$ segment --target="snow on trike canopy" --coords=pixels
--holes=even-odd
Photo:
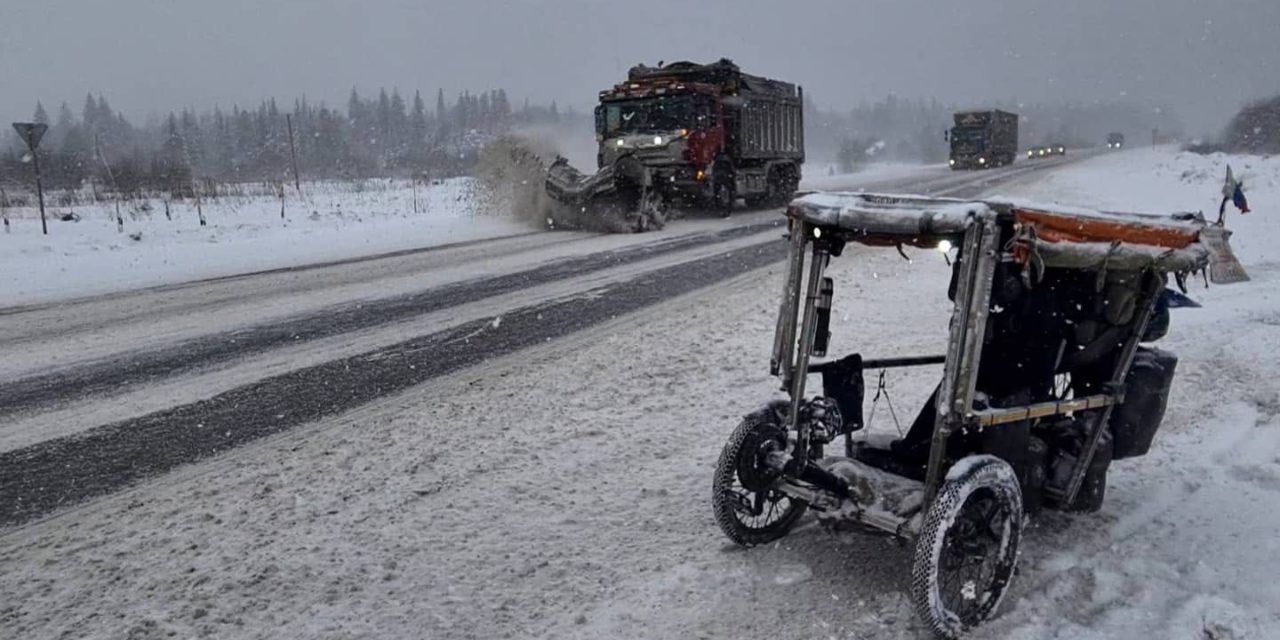
[[[1175,214],[1167,216],[1102,212],[1088,209],[1037,204],[1004,199],[978,201],[934,197],[835,192],[809,194],[793,201],[786,214],[843,240],[869,245],[908,245],[920,247],[959,246],[967,229],[977,221],[988,219],[1014,226],[1013,256],[1019,263],[1036,260],[1039,266],[1086,269],[1111,268],[1129,270],[1153,267],[1164,272],[1191,272],[1205,268],[1210,254],[1200,240],[1200,231],[1206,226],[1191,214]]]
[[[967,200],[858,193],[815,193],[795,199],[788,208],[790,243],[770,367],[786,395],[747,415],[727,441],[716,470],[713,501],[717,523],[730,539],[747,546],[765,544],[785,535],[807,510],[818,511],[820,521],[896,537],[916,544],[910,594],[917,612],[940,637],[955,638],[990,616],[1013,577],[1024,514],[1046,509],[1094,511],[1101,506],[1110,462],[1145,455],[1162,420],[1177,358],[1150,345],[1165,335],[1172,291],[1166,289],[1170,272],[1181,278],[1208,266],[1212,253],[1204,240],[1216,231],[1195,214],[1154,215],[1120,214],[1003,199]],[[839,344],[883,352],[867,358],[857,351],[828,358],[835,284],[825,269],[850,244],[957,249],[946,291],[953,304],[944,354],[898,354],[893,336],[844,335]],[[905,434],[890,443],[867,436],[863,419],[864,371],[942,365],[940,381]],[[820,393],[809,393],[808,380],[820,375]],[[855,335],[862,326],[844,325]]]

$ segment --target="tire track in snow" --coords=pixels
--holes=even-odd
[[[781,226],[781,219],[707,234],[699,234],[556,261],[526,271],[441,286],[416,293],[330,309],[306,316],[289,318],[231,332],[208,335],[155,349],[138,351],[64,371],[27,377],[0,385],[0,418],[76,399],[109,394],[251,355],[271,348],[330,337],[382,325],[538,285],[637,262],[691,248],[730,241]]]
[[[563,336],[623,314],[726,280],[783,259],[787,244],[776,240],[649,272],[633,280],[597,289],[577,296],[521,309],[496,320],[479,320],[368,353],[294,371],[237,388],[208,399],[0,454],[0,526],[14,525],[258,439],[347,410],[457,370]]]

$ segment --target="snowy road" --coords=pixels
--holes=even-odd
[[[17,523],[258,438],[346,410],[463,367],[596,324],[603,319],[658,302],[780,260],[780,216],[773,210],[743,214],[731,220],[686,220],[661,233],[638,236],[595,236],[587,234],[539,234],[180,285],[6,311],[0,346],[7,352],[0,398],[0,523]],[[912,178],[873,186],[966,196],[1051,165],[1037,164],[976,174],[924,169]]]
[[[0,430],[0,565],[0,627],[23,637],[228,636],[377,637],[813,637],[915,632],[899,588],[906,551],[878,540],[838,540],[809,527],[763,553],[728,551],[705,507],[710,465],[735,417],[775,392],[764,363],[781,248],[776,210],[717,220],[688,220],[645,236],[536,235],[308,269],[269,273],[6,312],[0,344],[9,356],[0,395],[8,404]],[[840,288],[878,295],[881,305],[843,308],[843,323],[897,336],[886,352],[932,351],[945,323],[944,266],[928,252],[911,264],[883,251],[841,261]],[[967,196],[1032,180],[1055,162],[976,174],[939,171],[872,187]],[[927,375],[899,381],[907,407],[930,382]],[[673,611],[671,602],[696,602],[698,609]]]

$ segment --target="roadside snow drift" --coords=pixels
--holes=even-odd
[[[494,214],[482,189],[470,178],[458,178],[415,185],[407,180],[304,183],[301,197],[290,185],[285,191],[283,220],[279,196],[259,194],[225,196],[201,203],[208,226],[199,225],[197,205],[190,199],[169,204],[171,220],[166,218],[164,200],[156,198],[120,204],[125,232],[117,232],[113,202],[71,206],[58,206],[51,197],[47,204],[49,235],[42,235],[38,210],[33,206],[10,209],[11,233],[0,233],[0,307],[20,305],[316,263],[533,231],[534,227],[502,214]],[[61,215],[78,215],[79,221],[61,221]]]

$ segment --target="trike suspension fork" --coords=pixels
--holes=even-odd
[[[800,329],[800,339],[789,381],[791,406],[790,416],[797,429],[797,444],[792,458],[796,469],[803,470],[808,466],[810,435],[808,425],[799,419],[801,408],[804,403],[805,389],[810,358],[817,331],[817,316],[816,307],[822,279],[830,258],[830,252],[819,242],[814,242],[809,270]],[[808,225],[800,224],[798,230],[792,232],[807,233],[812,228]]]

